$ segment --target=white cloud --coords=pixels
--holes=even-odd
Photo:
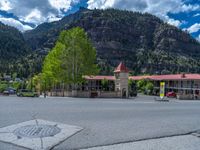
[[[42,15],[40,11],[37,9],[33,9],[28,15],[21,19],[23,20],[23,21],[31,23],[36,24],[36,25],[41,23],[45,21],[45,19]]]
[[[37,25],[43,22],[49,22],[59,20],[64,16],[63,11],[67,11],[71,9],[73,5],[77,3],[83,1],[81,0],[0,0],[0,10],[5,10],[9,13],[12,13],[20,19],[20,21],[23,21]],[[184,4],[185,0],[88,0],[88,8],[91,9],[98,8],[102,9],[109,8],[114,8],[130,10],[134,11],[147,12],[155,15],[167,22],[178,27],[179,26],[184,22],[182,21],[176,20],[169,17],[167,13],[176,13],[183,12],[196,11],[200,10],[200,5],[194,4],[195,5],[188,4]]]
[[[12,9],[11,4],[9,0],[1,0],[0,3],[0,10],[8,11],[8,10]]]
[[[187,29],[188,32],[190,33],[194,33],[199,31],[200,29],[200,23],[196,23],[194,24]]]
[[[195,39],[198,39],[196,40],[200,42],[200,35]]]
[[[197,17],[200,16],[200,13],[196,13],[198,14],[193,15],[193,17]]]
[[[12,13],[20,19],[20,21],[22,21],[35,24],[36,25],[37,25],[43,22],[49,21],[53,21],[58,20],[64,16],[63,11],[68,11],[72,6],[73,5],[79,2],[81,0],[0,0],[0,10],[5,10],[9,13]]]
[[[115,0],[98,0],[100,1],[93,0],[89,0],[88,3],[88,7],[89,9],[98,8],[103,9],[113,7],[113,6],[115,2]]]
[[[184,1],[182,0],[89,0],[88,3],[88,8],[91,9],[98,8],[102,9],[107,8],[113,7],[111,8],[125,9],[134,11],[147,12],[155,15],[159,17],[165,21],[171,24],[176,26],[180,26],[182,22],[178,20],[174,20],[174,19],[168,17],[168,13],[176,13],[183,12],[196,11],[200,10],[200,5],[194,4],[196,5],[187,4],[189,5],[184,4]]]
[[[89,0],[88,3],[88,8],[91,9],[97,8],[102,9],[109,8],[113,7],[112,8],[124,9],[129,10],[141,11],[144,10],[147,6],[147,4],[145,0],[117,0]]]
[[[175,26],[178,27],[183,23],[178,20],[174,20],[176,19],[169,18],[167,22],[170,24]]]
[[[33,28],[27,25],[22,24],[21,22],[12,18],[3,18],[1,15],[0,17],[0,21],[5,24],[8,25],[12,26],[19,29],[19,30],[23,32],[24,31],[33,29]]]
[[[111,7],[124,9],[125,8],[131,10],[135,10],[143,12],[150,12],[155,14],[164,13],[166,14],[168,12],[174,13],[183,12],[195,11],[200,10],[200,5],[195,4],[193,5],[184,3],[184,0],[88,0],[88,8],[92,9],[96,8],[100,8],[102,9]]]
[[[48,0],[51,6],[59,11],[63,9],[64,10],[66,11],[70,9],[71,3],[73,1],[69,0]]]
[[[179,7],[179,8],[174,10],[175,14],[177,12],[186,12],[195,11],[199,11],[200,9],[200,5],[195,4],[193,5],[189,4],[187,5],[182,3]]]

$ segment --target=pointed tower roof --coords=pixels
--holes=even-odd
[[[115,73],[119,72],[123,72],[128,73],[129,71],[123,63],[124,62],[120,62],[120,63],[116,69],[114,71]]]

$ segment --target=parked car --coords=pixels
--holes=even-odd
[[[15,94],[16,94],[16,89],[12,88],[13,87],[9,87],[5,90],[9,92],[9,94],[12,94],[10,95]]]
[[[167,95],[165,96],[170,97],[176,98],[176,96],[177,96],[175,92],[171,91],[173,92],[169,92],[165,94]]]
[[[5,96],[9,96],[9,91],[5,90],[4,92],[3,90],[3,95]]]
[[[17,94],[17,96],[22,97],[38,97],[39,95],[37,93],[30,90],[24,89],[23,89],[19,90],[19,92]]]

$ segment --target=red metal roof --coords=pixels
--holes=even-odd
[[[120,63],[116,69],[114,71],[115,73],[119,72],[123,72],[128,73],[129,71],[126,67],[121,61]]]
[[[146,79],[153,80],[200,80],[200,74],[169,74],[167,75],[160,75],[144,76],[133,76],[129,77],[129,79],[136,80]]]
[[[149,79],[150,79],[151,76],[130,76],[129,79],[136,80]]]
[[[167,75],[148,75],[144,76],[146,75],[142,76],[130,76],[129,79],[136,80],[146,79],[153,80],[159,80],[157,81],[162,80],[200,80],[200,74],[169,74]],[[111,80],[115,80],[115,77],[113,76],[85,76],[83,77],[87,80],[104,80],[102,79]]]
[[[113,76],[85,76],[84,78],[87,80],[105,80],[103,79],[110,80],[115,80],[115,77]]]

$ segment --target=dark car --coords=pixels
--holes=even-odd
[[[38,97],[39,95],[37,93],[30,90],[24,89],[23,89],[19,90],[19,92],[17,94],[17,96],[22,97]]]
[[[166,96],[169,97],[176,98],[176,96],[177,96],[175,92],[171,91],[173,92],[170,92],[166,93]]]
[[[9,87],[5,90],[4,90],[2,94],[6,96],[16,94],[16,89],[12,88],[13,87]]]
[[[9,94],[12,94],[10,95],[15,94],[16,94],[16,89],[12,88],[13,87],[9,87],[5,90],[9,92]]]

